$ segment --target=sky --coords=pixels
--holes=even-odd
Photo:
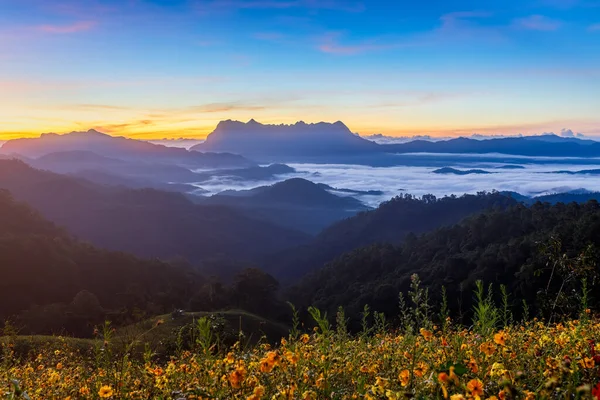
[[[96,129],[112,134],[144,139],[177,138],[205,138],[222,119],[255,120],[265,123],[344,121],[352,131],[365,135],[378,134],[389,136],[426,135],[436,136],[533,134],[566,130],[587,135],[600,135],[600,0],[443,0],[61,0],[0,0],[0,141],[50,132]]]

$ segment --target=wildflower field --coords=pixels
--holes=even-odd
[[[109,332],[99,333],[94,346],[89,352],[71,347],[68,340],[58,341],[52,346],[20,358],[11,353],[11,340],[2,342],[4,356],[0,370],[0,396],[11,399],[249,399],[399,399],[403,398],[438,399],[600,399],[600,320],[591,318],[550,325],[535,321],[516,325],[484,334],[452,327],[450,323],[412,332],[372,331],[350,336],[343,327],[333,330],[324,319],[311,334],[294,331],[277,345],[260,344],[247,350],[238,345],[218,351],[206,319],[200,320],[194,347],[162,360],[156,358],[149,349],[137,358],[126,352],[112,352]]]

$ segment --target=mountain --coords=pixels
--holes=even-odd
[[[197,182],[199,178],[198,174],[183,166],[158,162],[135,160],[124,160],[103,156],[90,151],[67,151],[63,152],[50,153],[35,159],[25,159],[27,163],[35,168],[47,170],[62,174],[78,174],[84,171],[98,171],[128,179],[138,181],[137,187],[142,187],[141,182],[147,182],[151,183],[146,187],[154,187],[160,184],[173,183],[184,183]]]
[[[228,258],[236,260],[252,260],[274,251],[279,251],[305,242],[309,238],[306,234],[243,215],[239,212],[225,207],[194,204],[183,195],[148,189],[137,190],[99,185],[85,180],[34,169],[22,162],[15,160],[0,160],[0,187],[10,190],[17,199],[28,203],[38,210],[48,219],[80,238],[107,249],[125,251],[144,257],[157,257],[165,259],[181,256],[195,263],[212,258]]]
[[[252,167],[223,170],[216,170],[197,174],[197,182],[201,183],[213,179],[226,179],[252,181],[268,180],[280,175],[295,173],[295,169],[284,164],[273,164],[266,166],[256,166]]]
[[[38,158],[51,153],[56,153],[86,151],[102,156],[128,160],[160,162],[176,164],[196,168],[235,168],[252,166],[256,164],[238,155],[222,153],[201,153],[180,148],[168,147],[143,141],[120,137],[115,137],[93,130],[83,132],[73,132],[61,135],[53,133],[42,134],[39,138],[24,138],[7,141],[0,149],[3,154],[17,154],[31,158]]]
[[[449,167],[442,167],[444,168],[437,169],[433,171],[432,172],[432,173],[439,174],[450,174],[459,175],[480,174],[491,174],[491,172],[479,169],[461,170]]]
[[[255,216],[289,227],[313,234],[317,233],[325,227],[338,220],[352,216],[359,212],[370,209],[360,201],[351,197],[332,194],[322,186],[301,178],[294,178],[268,186],[264,186],[249,190],[239,191],[226,191],[206,199],[203,204],[213,204],[224,205],[235,208]]]
[[[462,138],[433,142],[421,140],[416,140],[408,143],[398,144],[380,145],[380,151],[394,153],[437,153],[470,154],[498,153],[511,155],[528,156],[561,157],[600,157],[600,142],[569,138],[554,137],[550,140],[545,140],[536,135],[514,138],[504,138],[481,140]]]
[[[204,143],[193,146],[192,150],[216,152],[229,152],[239,154],[265,162],[295,162],[342,163],[379,166],[400,165],[416,162],[393,155],[415,153],[470,154],[498,153],[519,156],[568,157],[600,157],[600,142],[575,138],[565,138],[554,135],[530,136],[479,140],[471,138],[459,138],[435,141],[417,139],[404,143],[390,144],[376,143],[354,134],[341,122],[308,124],[301,122],[291,125],[265,125],[252,120],[246,123],[228,120],[220,122]]]
[[[191,148],[192,150],[216,152],[230,152],[261,160],[271,160],[280,161],[290,159],[302,159],[316,157],[356,154],[374,151],[378,145],[352,133],[342,122],[308,124],[301,121],[291,125],[268,125],[259,123],[254,120],[245,123],[237,121],[228,120],[220,122],[214,131],[207,137],[206,141]]]
[[[197,195],[201,195],[207,192],[205,190],[194,185],[185,183],[171,183],[153,180],[149,179],[155,177],[141,178],[128,177],[92,169],[88,170],[84,169],[70,174],[70,175],[81,178],[100,185],[111,186],[116,186],[139,189],[148,188],[165,191],[185,193],[191,193]]]
[[[408,292],[414,274],[418,274],[423,286],[429,289],[430,304],[439,304],[442,285],[445,286],[449,306],[455,315],[462,315],[472,309],[472,295],[476,280],[494,284],[494,292],[498,293],[498,284],[506,285],[510,303],[518,307],[525,299],[533,316],[551,309],[559,290],[571,293],[580,291],[580,279],[567,280],[555,275],[561,273],[550,268],[552,257],[564,257],[569,260],[586,260],[585,266],[592,274],[599,272],[589,246],[596,251],[600,245],[600,205],[595,200],[585,204],[574,203],[553,205],[537,203],[530,207],[520,204],[503,210],[498,209],[472,216],[456,225],[441,228],[418,237],[413,236],[400,245],[378,244],[360,248],[344,254],[304,279],[290,294],[290,299],[297,307],[314,306],[334,316],[339,305],[344,307],[347,316],[356,322],[365,304],[389,317],[398,316],[398,292]],[[597,293],[599,289],[597,281],[588,281],[590,293]],[[575,262],[567,261],[569,268],[575,268]],[[561,312],[579,311],[562,309]],[[576,273],[585,274],[584,269]]]
[[[600,169],[590,169],[592,170],[587,170],[571,171],[565,170],[550,172],[549,173],[565,174],[572,175],[600,175]]]
[[[43,218],[29,206],[18,202],[6,190],[0,190],[0,296],[0,319],[4,320],[28,309],[27,331],[46,332],[68,332],[74,334],[91,334],[94,324],[103,323],[107,312],[125,313],[118,317],[123,318],[135,309],[151,312],[169,312],[175,307],[183,306],[201,281],[199,276],[191,270],[158,261],[142,260],[126,254],[102,250],[74,239],[63,230]]]
[[[505,208],[516,203],[516,201],[500,193],[482,193],[477,195],[452,196],[439,199],[431,195],[418,198],[408,194],[402,195],[381,204],[377,209],[360,213],[353,217],[338,222],[324,230],[308,244],[272,256],[266,264],[270,272],[281,279],[291,279],[298,278],[310,271],[317,269],[342,254],[356,248],[376,243],[386,243],[399,244],[409,235],[427,232],[443,226],[455,224],[467,216],[492,208]]]

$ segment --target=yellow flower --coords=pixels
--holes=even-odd
[[[410,380],[410,371],[406,369],[400,372],[398,378],[401,383],[402,387],[407,386]]]
[[[302,395],[302,400],[316,400],[317,398],[317,394],[313,391],[308,390],[310,391],[305,391]]]
[[[90,392],[89,388],[86,386],[84,386],[79,389],[79,393],[82,395],[88,395]]]
[[[110,386],[104,385],[106,386],[102,386],[99,391],[98,394],[100,398],[109,398],[113,396],[113,390]]]
[[[310,336],[307,334],[303,334],[300,338],[301,342],[305,344],[309,342],[310,340]]]
[[[465,397],[461,394],[450,395],[450,400],[465,400]]]

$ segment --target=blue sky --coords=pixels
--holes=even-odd
[[[0,0],[0,138],[37,135],[41,132],[96,128],[115,134],[149,138],[206,136],[221,119],[257,120],[267,123],[341,121],[360,134],[415,135],[503,134],[557,132],[564,128],[590,135],[600,135],[600,0],[450,1],[257,0],[181,0],[167,1],[119,0]]]

